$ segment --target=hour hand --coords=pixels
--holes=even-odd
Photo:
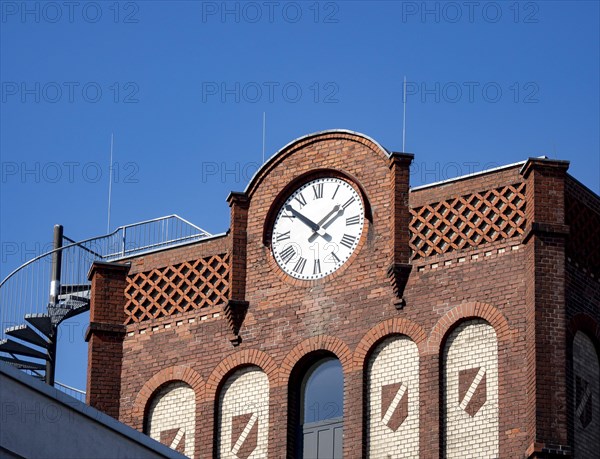
[[[285,206],[286,210],[291,213],[310,228],[317,234],[323,236],[327,241],[331,241],[331,236],[321,229],[319,225],[308,218],[296,210],[289,204]]]

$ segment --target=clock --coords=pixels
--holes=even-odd
[[[362,199],[353,186],[344,179],[329,177],[315,179],[302,185],[291,194],[279,209],[272,229],[271,246],[273,255],[279,267],[287,274],[296,279],[311,280],[320,279],[333,273],[346,263],[355,250],[360,240],[364,226],[364,207]]]

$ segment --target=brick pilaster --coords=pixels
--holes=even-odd
[[[248,197],[245,193],[231,192],[227,200],[231,208],[230,214],[231,221],[230,225],[231,239],[231,252],[230,297],[228,302],[225,306],[225,312],[231,331],[230,340],[234,345],[238,345],[241,341],[239,336],[239,332],[248,308],[248,304],[246,300],[247,238],[247,232],[248,212],[250,201]]]
[[[410,236],[409,226],[411,218],[409,208],[409,184],[410,168],[414,155],[407,153],[399,153],[395,152],[391,154],[389,166],[391,170],[392,190],[392,206],[393,210],[392,219],[392,259],[387,271],[396,299],[396,308],[402,308],[404,304],[403,293],[412,267],[409,263],[410,259],[410,248],[409,244]]]
[[[568,228],[565,224],[564,192],[566,173],[569,163],[565,161],[532,158],[521,168],[521,173],[527,181],[526,197],[527,201],[526,215],[528,226],[524,240],[526,247],[526,288],[528,344],[527,359],[528,385],[529,443],[528,454],[529,458],[542,458],[563,457],[570,455],[571,449],[568,443],[566,373],[567,375],[566,336],[567,323],[565,303],[565,245]]]
[[[125,312],[124,313],[126,278],[130,266],[125,264],[94,262],[87,277],[92,281],[92,295],[90,299],[90,323],[85,338],[88,343],[88,362],[86,403],[115,418],[119,417],[119,406],[121,382],[121,367],[122,367]]]

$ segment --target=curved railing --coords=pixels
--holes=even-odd
[[[209,233],[175,214],[164,217],[145,221],[119,227],[110,234],[91,238],[76,242],[64,235],[62,247],[51,250],[28,261],[9,274],[0,284],[0,339],[5,339],[5,329],[20,324],[26,314],[43,314],[47,312],[52,268],[52,257],[60,251],[62,268],[60,272],[60,295],[77,295],[89,290],[88,271],[93,261],[114,261],[210,237]]]

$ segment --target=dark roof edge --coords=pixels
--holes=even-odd
[[[0,373],[35,391],[68,407],[94,422],[98,423],[120,435],[125,437],[165,457],[179,458],[183,459],[186,457],[144,434],[122,423],[94,408],[64,393],[57,389],[39,381],[6,363],[0,361]]]

